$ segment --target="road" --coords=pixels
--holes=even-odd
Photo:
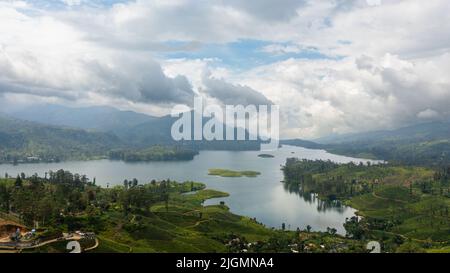
[[[21,251],[21,250],[38,248],[49,244],[55,243],[59,241],[78,241],[82,239],[83,238],[79,235],[66,235],[66,236],[55,239],[50,240],[39,243],[40,244],[30,245],[28,242],[26,245],[23,243],[21,244],[13,245],[10,243],[0,243],[0,253],[15,253]],[[85,249],[85,251],[89,251],[94,249],[98,247],[99,243],[99,239],[95,238],[95,245],[89,248]]]

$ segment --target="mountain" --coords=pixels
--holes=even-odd
[[[450,122],[431,122],[429,123],[425,123],[413,125],[392,130],[386,130],[372,131],[353,134],[333,135],[313,140],[315,142],[321,144],[331,144],[355,142],[392,141],[410,141],[414,142],[444,139],[450,138]]]
[[[22,110],[8,113],[8,115],[19,119],[31,121],[49,125],[62,126],[82,129],[100,131],[106,132],[110,131],[116,133],[125,130],[127,130],[139,124],[151,121],[157,118],[143,114],[130,111],[121,111],[112,107],[100,106],[77,108],[66,107],[59,105],[50,105],[31,106]]]
[[[0,162],[11,162],[17,160],[23,160],[29,157],[37,157],[45,161],[61,160],[68,159],[78,159],[89,158],[95,156],[104,155],[112,148],[118,148],[123,147],[123,143],[118,137],[113,134],[101,132],[89,132],[84,130],[46,125],[33,122],[20,120],[4,115],[0,115]]]
[[[47,105],[34,106],[18,111],[13,112],[8,114],[16,118],[36,122],[43,124],[98,131],[99,132],[111,132],[118,136],[122,142],[126,144],[128,148],[136,148],[145,149],[154,145],[177,146],[184,146],[190,149],[197,150],[258,150],[260,147],[260,141],[187,141],[177,142],[172,139],[171,132],[172,124],[179,118],[174,118],[170,116],[154,117],[130,111],[121,111],[111,107],[98,106],[81,108],[74,108],[51,104]],[[202,123],[206,123],[208,119],[204,118]]]
[[[321,144],[315,142],[299,139],[289,139],[287,140],[282,140],[281,139],[280,144],[285,145],[297,146],[302,147],[309,149],[323,149],[325,146]]]
[[[169,116],[165,116],[137,125],[129,130],[118,132],[117,135],[123,140],[132,145],[142,147],[147,147],[153,145],[181,145],[193,150],[259,150],[261,142],[259,140],[255,141],[229,141],[225,140],[221,141],[208,141],[204,140],[200,141],[191,141],[187,140],[181,141],[174,141],[171,135],[172,124],[179,118]],[[191,138],[193,140],[194,124],[191,124]],[[212,118],[202,118],[203,125]],[[224,126],[224,139],[226,130],[230,130],[230,127]],[[191,111],[191,120],[194,121],[194,115]],[[249,134],[246,130],[246,139],[248,139]],[[237,135],[235,127],[234,129],[234,135]]]
[[[438,165],[450,163],[450,122],[432,122],[419,124],[392,130],[377,131],[345,135],[319,139],[317,141],[321,143],[325,149],[331,152],[345,155],[361,157],[382,159],[395,162],[400,162],[404,164],[423,165]]]

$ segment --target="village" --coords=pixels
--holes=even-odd
[[[0,253],[20,253],[24,251],[36,249],[51,244],[64,241],[71,242],[78,242],[85,239],[94,241],[96,243],[92,246],[84,249],[83,251],[89,251],[97,248],[99,243],[95,233],[89,232],[76,231],[73,233],[62,233],[62,236],[57,237],[53,236],[46,238],[39,235],[45,233],[45,230],[41,231],[38,229],[30,229],[23,225],[17,222],[0,218]],[[67,252],[72,249],[67,246]]]

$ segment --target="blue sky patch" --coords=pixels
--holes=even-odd
[[[215,58],[221,60],[221,65],[237,70],[244,70],[285,60],[292,58],[301,59],[331,59],[331,58],[319,52],[317,49],[311,48],[300,49],[295,52],[268,52],[263,49],[266,47],[272,45],[283,47],[286,46],[295,46],[290,43],[274,43],[269,41],[253,40],[240,40],[235,42],[224,44],[200,44],[197,49],[189,51],[182,51],[163,53],[160,57],[168,59],[180,59],[178,58],[193,59]],[[180,46],[182,42],[169,42],[167,44]]]
[[[66,4],[65,1],[59,0],[34,0],[32,1],[28,0],[27,2],[31,5],[38,8],[49,10],[57,10],[69,8],[75,8],[78,6],[82,6],[87,7],[85,6],[96,7],[109,7],[115,5],[113,4],[121,3],[132,2],[128,0],[81,0],[80,5],[73,5],[71,6]]]

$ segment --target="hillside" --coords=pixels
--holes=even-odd
[[[448,164],[450,161],[450,123],[444,122],[435,122],[411,126],[390,131],[381,131],[349,136],[346,141],[342,139],[340,142],[328,144],[327,151],[354,156],[362,156],[401,162],[405,164],[422,165],[435,165]]]
[[[290,139],[286,140],[280,140],[280,144],[284,145],[288,145],[297,146],[310,149],[323,149],[324,147],[324,145],[315,142],[299,139]]]
[[[343,135],[337,135],[316,139],[315,142],[296,140],[282,141],[282,144],[287,144],[315,149],[324,149],[330,152],[349,156],[373,159],[381,159],[404,164],[419,165],[441,165],[450,163],[450,122],[433,122],[410,126],[393,130],[377,131]]]
[[[404,252],[406,247],[411,243],[422,251],[444,251],[450,241],[450,218],[448,213],[450,205],[450,168],[431,169],[426,167],[396,166],[388,164],[362,165],[352,163],[344,164],[338,164],[330,161],[312,160],[302,160],[295,158],[288,158],[283,169],[285,187],[305,195],[315,193],[323,200],[331,202],[338,200],[358,210],[357,216],[365,216],[361,219],[356,217],[347,220],[344,224],[348,237],[357,239],[370,238],[381,243],[386,252]]]
[[[100,132],[89,132],[84,130],[52,126],[26,121],[15,119],[4,115],[0,115],[0,140],[1,162],[10,162],[23,160],[28,157],[38,157],[43,160],[48,161],[70,159],[83,159],[106,154],[109,149],[122,147],[123,143],[118,137],[112,134]]]

